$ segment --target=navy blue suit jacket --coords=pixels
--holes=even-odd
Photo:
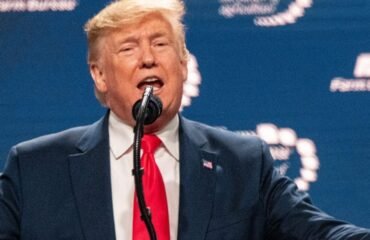
[[[302,240],[307,239],[370,239],[369,231],[333,219],[311,205],[308,195],[298,191],[292,181],[278,174],[273,167],[273,161],[265,144],[256,137],[243,137],[235,134],[181,118],[180,125],[180,201],[178,239],[183,240],[223,239],[227,240],[294,239]],[[0,179],[0,239],[42,239],[49,240],[64,239],[107,240],[115,238],[110,179],[108,124],[108,113],[104,118],[90,126],[74,128],[63,132],[46,136],[22,143],[12,148],[3,174]]]

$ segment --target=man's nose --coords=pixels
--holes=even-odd
[[[142,49],[142,57],[141,62],[142,60],[141,67],[144,68],[150,68],[156,65],[156,62],[155,55],[151,46],[144,46]]]

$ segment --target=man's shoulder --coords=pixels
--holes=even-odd
[[[25,153],[33,151],[42,151],[47,148],[54,147],[59,148],[57,147],[62,147],[67,148],[70,146],[74,145],[89,127],[90,126],[78,126],[61,131],[44,135],[25,141],[21,142],[14,147]]]
[[[70,128],[57,132],[44,135],[25,141],[19,143],[15,146],[13,148],[17,150],[18,153],[27,154],[34,154],[38,152],[62,151],[69,152],[73,152],[77,150],[76,147],[83,137],[90,132],[95,130],[101,121],[100,120],[92,124],[82,126],[78,126]]]
[[[258,136],[254,135],[243,135],[227,129],[224,127],[211,126],[207,124],[196,121],[190,120],[182,117],[182,124],[184,131],[186,131],[190,134],[195,138],[203,138],[209,143],[215,143],[233,146],[239,145],[240,146],[258,147],[264,144],[262,140]]]

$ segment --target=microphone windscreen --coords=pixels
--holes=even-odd
[[[149,101],[146,110],[144,114],[144,125],[148,125],[156,121],[157,118],[161,115],[162,111],[162,103],[160,99],[156,96],[155,95],[151,95],[149,99]],[[138,114],[141,104],[142,100],[138,100],[134,105],[132,109],[132,113],[135,120],[137,121],[137,118]]]

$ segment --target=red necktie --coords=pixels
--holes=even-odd
[[[161,143],[161,141],[156,135],[144,135],[142,139],[141,146],[143,150],[143,154],[141,158],[141,164],[144,170],[144,172],[142,180],[146,204],[150,209],[152,222],[154,226],[158,240],[170,240],[169,222],[167,202],[164,183],[160,172],[154,158],[154,153]],[[144,222],[141,218],[141,215],[137,198],[135,193],[134,202],[133,227],[133,240],[149,240],[150,238]]]

